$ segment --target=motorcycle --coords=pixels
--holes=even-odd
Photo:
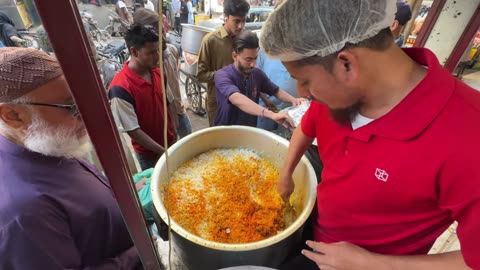
[[[124,63],[129,59],[129,53],[124,39],[112,38],[114,23],[117,17],[113,13],[109,16],[110,22],[105,29],[99,29],[97,22],[93,19],[92,15],[86,12],[82,12],[81,14],[84,24],[86,32],[91,36],[92,42],[95,48],[97,58],[96,59],[97,67],[102,78],[103,84],[107,90],[116,73],[122,69]]]

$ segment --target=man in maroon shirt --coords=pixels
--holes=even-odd
[[[164,92],[160,77],[160,71],[158,67],[159,57],[159,36],[153,29],[136,23],[128,30],[125,37],[126,43],[131,53],[131,60],[125,63],[124,67],[113,79],[108,93],[114,118],[119,130],[126,133],[130,136],[138,160],[143,171],[153,167],[164,152],[164,126],[165,118],[163,100]],[[168,122],[167,135],[168,145],[175,143],[175,135],[172,123],[168,114],[166,118]]]
[[[317,211],[314,216],[314,240],[307,243],[314,251],[302,250],[303,254],[316,264],[294,269],[448,269],[480,269],[480,223],[478,217],[480,210],[480,145],[478,141],[480,134],[480,93],[457,80],[441,67],[433,53],[426,49],[401,49],[395,46],[390,29],[396,9],[394,0],[319,0],[313,1],[289,0],[276,9],[264,26],[260,44],[269,56],[282,61],[291,75],[298,81],[298,95],[313,99],[312,104],[293,135],[278,186],[279,193],[286,199],[295,191],[292,173],[302,155],[316,137],[318,144],[318,150],[324,164],[321,183],[317,187]],[[461,251],[427,255],[434,242],[454,221],[458,221],[457,233],[461,244]]]

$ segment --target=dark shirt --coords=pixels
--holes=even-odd
[[[187,3],[184,1],[182,1],[180,10],[181,14],[180,17],[181,23],[183,23],[187,24],[188,22],[188,12],[189,14]]]
[[[15,28],[15,26],[12,20],[8,17],[6,13],[2,11],[0,11],[0,40],[4,45],[5,46],[10,47],[14,47],[16,46],[14,42],[9,38],[13,36],[18,36],[18,34]]]
[[[261,91],[262,92],[271,95],[275,95],[280,88],[272,82],[266,75],[264,72],[257,68],[255,69],[246,80],[239,72],[232,63],[215,73],[215,86],[216,90],[218,111],[214,124],[215,126],[224,125],[242,125],[256,127],[257,123],[257,116],[246,113],[241,110],[230,102],[229,98],[231,94],[239,92],[249,98],[254,102],[258,104]]]
[[[28,150],[0,136],[0,269],[30,270],[37,269],[59,270],[68,269],[88,269],[93,270],[134,269],[140,265],[139,257],[128,232],[118,205],[107,180],[89,164],[78,160],[49,157]]]

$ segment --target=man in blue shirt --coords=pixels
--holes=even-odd
[[[286,69],[284,65],[278,60],[273,60],[269,58],[265,54],[262,49],[259,51],[257,62],[257,67],[263,71],[271,80],[274,83],[284,90],[289,94],[294,97],[298,97],[297,90],[297,81],[293,79]],[[264,118],[258,118],[257,127],[267,130],[272,131],[278,129],[278,124],[270,119]],[[282,102],[273,96],[268,97],[268,102],[270,103],[279,110],[281,110],[291,106],[291,104]],[[270,107],[261,99],[259,103],[262,106]]]
[[[276,113],[268,109],[258,105],[260,92],[275,96],[282,101],[290,103],[294,105],[299,105],[303,100],[292,96],[285,91],[281,89],[268,78],[263,71],[255,67],[259,49],[258,37],[250,31],[244,31],[236,37],[233,44],[234,50],[232,54],[234,60],[234,64],[229,65],[218,71],[215,75],[215,84],[218,110],[214,125],[245,125],[255,127],[257,124],[257,116],[268,118],[282,125],[293,124],[291,119],[287,113]]]
[[[395,14],[395,19],[393,23],[390,28],[392,32],[395,42],[399,47],[403,47],[405,42],[405,38],[403,34],[401,34],[401,33],[404,28],[404,27],[412,17],[412,13],[411,8],[408,3],[407,3],[403,0],[397,0],[396,4],[397,8],[397,12]]]

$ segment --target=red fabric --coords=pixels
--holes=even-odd
[[[163,88],[161,84],[160,69],[157,68],[151,71],[152,83],[148,82],[132,71],[128,66],[128,62],[126,62],[122,70],[115,76],[110,85],[110,89],[114,86],[118,86],[123,88],[130,94],[134,101],[135,111],[141,130],[143,131],[159,144],[164,146],[164,116],[163,93]],[[157,154],[147,149],[132,139],[132,144],[136,152],[144,156],[153,157],[157,157]],[[175,135],[173,125],[168,113],[168,142],[171,146],[175,141]]]
[[[457,231],[465,260],[472,269],[480,269],[480,220],[477,216],[480,212],[480,122],[480,93],[457,80],[441,67],[435,56],[426,49],[405,49],[406,53],[418,63],[428,67],[428,75],[402,102],[386,115],[356,130],[352,130],[351,126],[341,126],[335,122],[324,105],[313,103],[302,120],[302,130],[308,136],[317,138],[319,154],[325,166],[322,175],[322,181],[317,188],[317,200],[318,212],[314,222],[315,241],[327,242],[348,241],[378,253],[403,255],[412,254],[426,254],[436,240],[455,219],[459,224]]]

